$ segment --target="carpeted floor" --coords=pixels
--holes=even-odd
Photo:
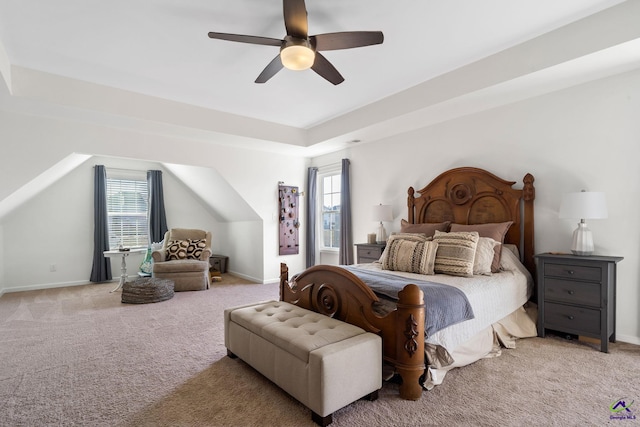
[[[241,361],[229,359],[224,348],[223,311],[225,307],[251,302],[279,298],[277,285],[245,284],[226,275],[208,291],[176,293],[173,299],[153,304],[121,304],[119,293],[109,293],[114,284],[91,285],[5,294],[0,299],[0,426],[6,426],[312,426],[309,411]],[[359,401],[334,413],[334,426],[475,425],[499,426],[520,425],[640,425],[640,347],[623,343],[611,344],[609,354],[600,353],[593,345],[552,337],[544,339],[534,338],[520,341],[517,349],[504,350],[501,357],[482,360],[470,366],[450,372],[444,383],[414,402],[398,399],[397,384],[385,383],[377,402]],[[619,399],[637,402],[629,408],[639,420],[612,420],[609,406]]]

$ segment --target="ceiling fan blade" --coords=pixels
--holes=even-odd
[[[209,32],[208,35],[211,38],[253,44],[276,46],[280,47],[282,45],[283,41],[279,39],[257,36],[243,35],[224,33],[213,32]]]
[[[382,31],[353,31],[351,32],[341,32],[320,34],[310,37],[310,41],[315,47],[317,51],[335,50],[353,48],[379,44],[383,43],[384,37]]]
[[[337,85],[343,82],[344,78],[330,62],[322,55],[317,51],[315,55],[315,60],[313,65],[312,70],[333,84]]]
[[[280,55],[277,55],[265,68],[257,78],[254,83],[265,83],[271,78],[279,71],[283,68],[282,61],[281,63]]]
[[[288,35],[299,38],[306,39],[308,35],[308,25],[307,12],[304,0],[283,0],[283,11],[286,30]]]

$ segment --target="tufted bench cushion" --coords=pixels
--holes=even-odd
[[[365,331],[358,327],[284,302],[276,302],[233,310],[231,314],[231,320],[239,325],[256,334],[307,363],[310,352],[326,345],[338,342],[364,333]]]
[[[312,410],[314,420],[323,426],[331,422],[333,412],[365,396],[375,398],[382,383],[382,347],[380,337],[353,325],[280,301],[269,301],[225,310],[225,344],[230,355],[239,357]]]

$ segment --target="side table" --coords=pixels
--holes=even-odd
[[[111,293],[116,291],[122,287],[126,281],[127,277],[127,272],[126,259],[129,254],[133,253],[137,253],[146,252],[147,248],[138,248],[136,249],[130,249],[127,251],[114,250],[104,251],[103,255],[107,257],[116,257],[121,256],[121,274],[119,283],[117,287],[111,291]]]
[[[222,273],[226,273],[228,266],[228,261],[229,257],[224,255],[216,254],[212,254],[209,259],[210,267]]]
[[[601,339],[601,352],[608,352],[608,342],[615,342],[616,292],[616,264],[624,257],[608,256],[581,256],[566,254],[545,253],[536,255],[538,284],[538,337],[544,337],[546,329]]]

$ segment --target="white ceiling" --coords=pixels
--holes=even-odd
[[[166,133],[182,133],[190,137],[215,140],[222,136],[231,142],[267,140],[282,148],[300,148],[302,154],[312,155],[336,148],[350,140],[386,134],[376,114],[385,114],[391,105],[400,106],[396,122],[408,121],[420,110],[422,121],[437,120],[424,117],[425,109],[460,98],[461,93],[441,94],[442,99],[422,102],[426,95],[436,93],[438,79],[479,63],[486,58],[618,4],[623,0],[351,0],[307,0],[309,34],[356,30],[382,30],[386,38],[382,45],[324,53],[345,78],[345,82],[335,87],[310,70],[296,72],[284,69],[264,85],[254,83],[256,76],[278,53],[278,48],[208,39],[207,32],[213,31],[281,38],[285,35],[281,0],[237,0],[229,1],[197,0],[0,0],[0,68],[5,55],[4,78],[13,97],[82,108],[85,115],[116,116],[123,121],[144,119]],[[125,94],[134,103],[154,102],[158,111],[143,114],[88,101],[70,97],[68,93],[81,87],[102,99]],[[576,68],[580,59],[593,69],[593,55],[615,46],[614,42],[600,48],[593,40],[585,40],[584,52],[547,65],[565,65],[565,79],[570,79],[566,65]],[[188,123],[171,114],[184,104],[192,106],[195,118]],[[521,53],[519,58],[532,58],[531,68],[539,71],[546,67],[533,60],[537,52]],[[514,78],[505,77],[490,84],[504,92]],[[539,75],[524,82],[530,86],[549,76]],[[487,84],[477,84],[470,92],[486,91]],[[404,90],[421,85],[410,98]],[[519,72],[518,77],[525,77],[528,72]],[[446,119],[447,111],[437,113]]]

